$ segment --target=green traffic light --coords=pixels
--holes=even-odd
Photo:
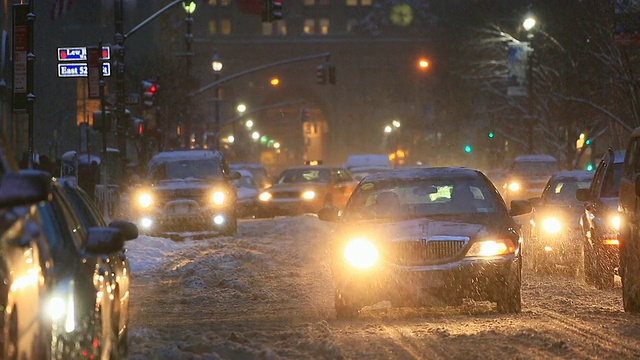
[[[489,138],[494,138],[495,134],[493,132],[489,132],[488,135]]]
[[[593,171],[594,169],[594,165],[591,163],[590,163],[586,165],[585,169],[588,171]]]
[[[591,139],[586,139],[585,144],[586,145],[590,145],[591,143]]]
[[[467,153],[471,153],[472,151],[472,147],[470,145],[466,145],[464,148],[464,151]]]

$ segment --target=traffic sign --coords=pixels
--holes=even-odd
[[[128,105],[138,105],[140,102],[140,95],[136,93],[132,93],[126,96],[125,97],[125,104]]]
[[[88,77],[88,68],[87,63],[69,63],[67,64],[58,64],[58,77]],[[103,63],[102,66],[103,72],[103,76],[110,76],[111,70],[111,63]]]
[[[58,61],[87,61],[87,47],[64,47],[62,48],[58,48]],[[111,54],[109,46],[102,46],[102,59],[107,60],[111,59]]]

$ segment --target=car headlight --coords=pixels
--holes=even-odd
[[[520,190],[520,185],[517,181],[513,181],[508,184],[507,187],[509,191],[516,192]]]
[[[302,198],[306,200],[311,200],[315,198],[316,197],[316,193],[314,191],[310,190],[306,191],[305,190],[302,194]]]
[[[272,194],[268,192],[262,192],[259,196],[259,200],[266,202],[272,199]]]
[[[376,246],[371,242],[364,239],[355,239],[346,244],[344,251],[343,256],[351,266],[361,269],[366,269],[370,268],[376,264],[379,258],[379,252]]]
[[[211,199],[215,205],[223,205],[225,201],[225,193],[221,191],[215,191],[212,195]]]
[[[497,240],[490,240],[480,241],[473,244],[465,256],[469,257],[489,257],[509,254],[513,254],[515,251],[515,247],[512,241],[508,239],[501,239]]]
[[[620,216],[619,215],[615,215],[610,218],[610,223],[616,231],[620,230],[621,220]]]
[[[142,193],[138,195],[137,199],[138,203],[141,207],[146,208],[150,207],[153,201],[151,194],[147,193]]]
[[[561,223],[557,218],[553,217],[548,217],[542,220],[542,227],[543,231],[544,231],[551,234],[556,234],[560,232],[562,228],[562,224]]]
[[[72,332],[76,329],[75,314],[75,303],[74,298],[73,281],[67,286],[65,286],[56,290],[47,303],[47,314],[51,319],[53,323],[63,325],[65,332]]]

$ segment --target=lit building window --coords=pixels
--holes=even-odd
[[[304,0],[304,6],[311,6],[315,5],[315,0]]]
[[[366,6],[371,6],[372,4],[372,0],[346,0],[346,5],[349,6],[359,6],[357,5]]]
[[[272,23],[264,22],[262,24],[262,34],[268,36],[273,34],[273,25]]]
[[[371,6],[372,4],[372,0],[361,0],[361,5],[364,6]]]
[[[221,26],[220,33],[224,35],[230,35],[232,31],[232,24],[230,19],[222,19],[220,25]]]
[[[356,6],[358,4],[358,0],[346,0],[346,5],[349,6]]]
[[[279,35],[285,35],[287,34],[287,30],[286,23],[284,20],[280,20],[280,21],[275,22],[276,32]]]
[[[217,24],[216,20],[209,20],[209,33],[212,34],[217,34]]]
[[[306,34],[314,34],[315,32],[315,20],[313,19],[305,19],[304,22],[303,32]]]
[[[329,33],[329,23],[330,23],[329,19],[323,18],[324,19],[320,19],[319,24],[321,34],[325,35]]]
[[[224,6],[229,6],[231,0],[208,0],[209,5],[214,6],[219,6],[217,5]]]
[[[262,23],[262,35],[268,36],[273,35],[286,35],[287,33],[286,23],[285,20],[281,20],[271,23]]]

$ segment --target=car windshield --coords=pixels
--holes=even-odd
[[[344,213],[345,218],[353,220],[368,219],[397,219],[441,215],[478,214],[497,213],[500,208],[500,203],[489,186],[481,181],[473,179],[449,178],[451,179],[409,180],[401,180],[377,182],[362,182],[353,194]]]
[[[242,176],[241,178],[234,180],[233,181],[234,186],[237,188],[254,188],[256,187],[254,182],[252,178],[247,176]]]
[[[217,179],[223,177],[219,160],[215,158],[206,158],[204,159],[184,159],[164,162],[155,166],[150,169],[149,174],[149,178],[156,180],[187,179],[191,178],[198,179]]]
[[[515,162],[512,168],[512,172],[523,175],[543,175],[552,174],[558,171],[558,166],[556,162],[532,161],[527,162]]]
[[[542,196],[545,201],[549,203],[560,204],[580,204],[583,202],[576,200],[576,193],[577,189],[589,189],[592,180],[561,179],[549,185],[548,187]]]
[[[609,197],[617,197],[619,191],[620,183],[622,172],[623,163],[613,163],[606,173],[604,179],[603,178],[602,196]]]
[[[328,169],[290,169],[284,171],[280,176],[276,182],[276,184],[298,183],[305,182],[311,182],[328,183],[330,180],[330,173]]]

